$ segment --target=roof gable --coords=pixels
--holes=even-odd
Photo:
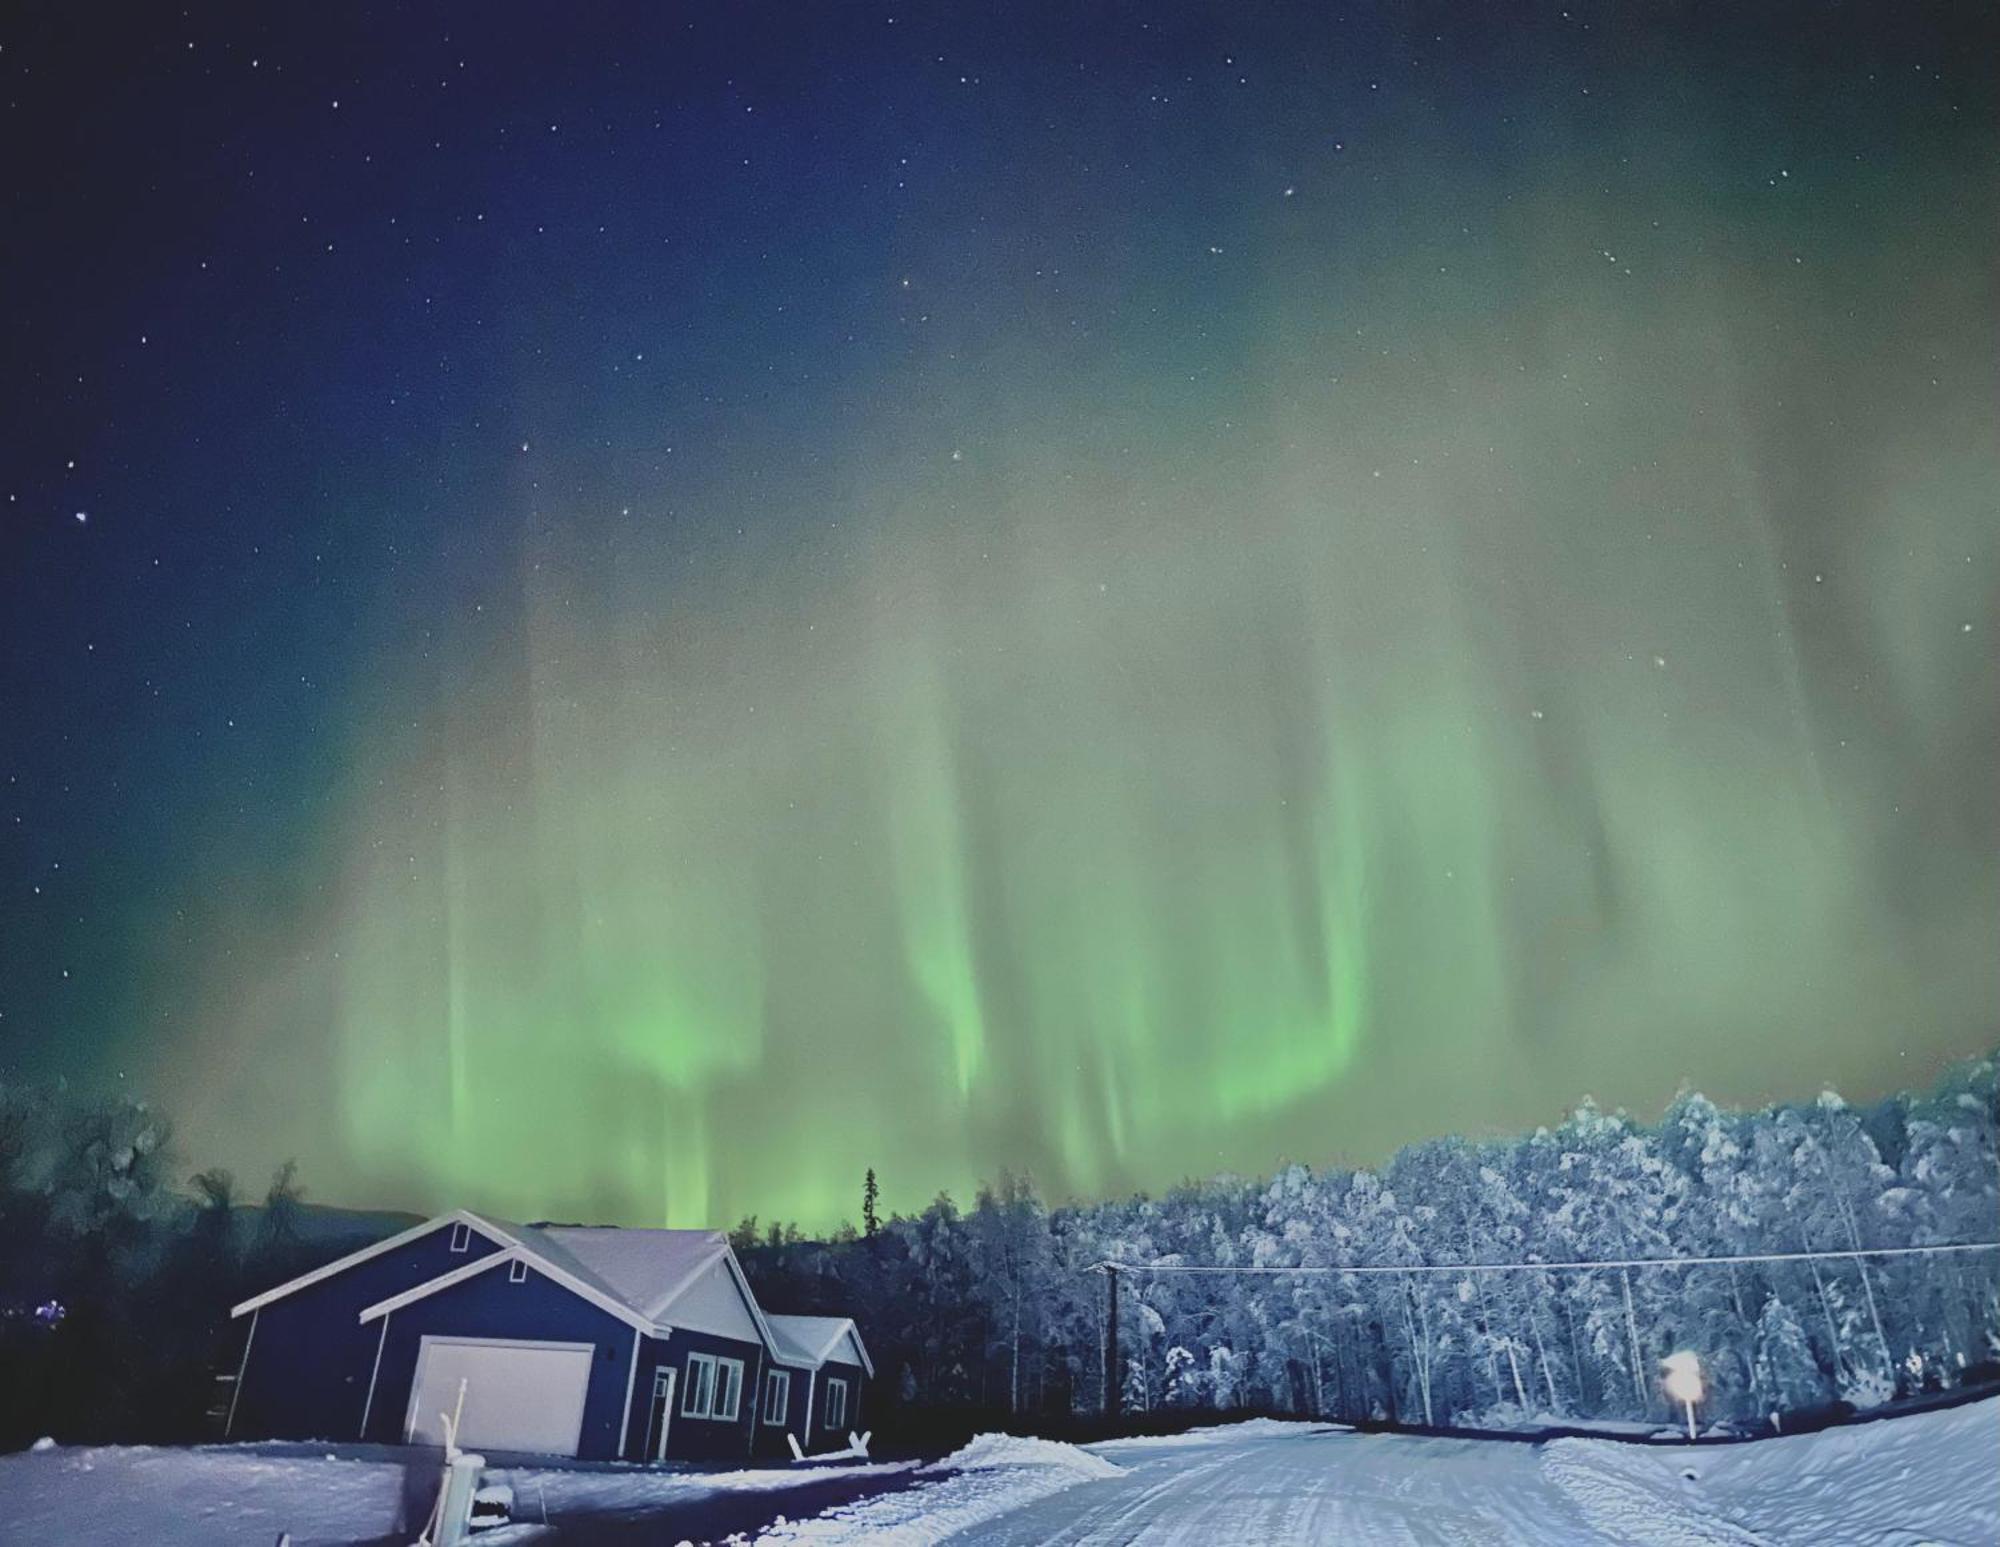
[[[837,1357],[856,1364],[872,1378],[874,1374],[872,1364],[853,1319],[847,1317],[772,1315],[766,1318],[778,1342],[774,1351],[780,1359],[789,1364],[817,1368],[828,1359]]]
[[[425,1221],[267,1290],[231,1308],[232,1320],[253,1312],[275,1301],[333,1277],[364,1262],[396,1250],[448,1225],[465,1224],[499,1246],[511,1245],[514,1239],[499,1223],[465,1210],[454,1210]]]
[[[522,1259],[566,1289],[610,1315],[642,1332],[653,1333],[656,1329],[653,1323],[635,1313],[630,1307],[594,1283],[540,1257],[524,1242],[474,1261],[365,1308],[359,1313],[359,1323],[366,1324],[468,1280],[503,1264]]]
[[[517,1226],[470,1214],[466,1219],[505,1245],[503,1249],[371,1305],[359,1314],[364,1324],[462,1282],[504,1261],[525,1260],[567,1289],[637,1329],[663,1337],[676,1327],[761,1343],[776,1357],[778,1344],[724,1235],[718,1232],[567,1226]]]
[[[521,1235],[550,1257],[567,1261],[597,1279],[635,1311],[653,1321],[660,1320],[665,1307],[719,1261],[728,1249],[726,1237],[715,1231],[566,1226],[543,1226],[526,1228]]]

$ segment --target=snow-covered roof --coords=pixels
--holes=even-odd
[[[731,1253],[726,1235],[718,1231],[682,1229],[639,1229],[562,1226],[518,1227],[516,1237],[538,1253],[598,1282],[638,1314],[655,1323],[698,1274]]]
[[[856,1360],[869,1376],[874,1376],[872,1364],[853,1319],[844,1317],[788,1315],[774,1315],[766,1317],[775,1338],[774,1352],[782,1362],[816,1368],[835,1355],[843,1339],[850,1339]]]
[[[398,1248],[448,1224],[464,1223],[499,1244],[506,1245],[512,1240],[493,1221],[465,1210],[456,1210],[424,1221],[274,1287],[231,1308],[231,1318],[238,1318],[311,1285],[320,1282],[362,1262]]]
[[[773,1356],[782,1357],[773,1329],[759,1307],[725,1235],[718,1231],[543,1225],[527,1226],[466,1210],[455,1210],[321,1267],[234,1307],[231,1315],[240,1316],[448,1224],[464,1223],[502,1248],[367,1307],[359,1319],[368,1322],[508,1262],[525,1259],[585,1299],[638,1329],[664,1337],[680,1320],[674,1306],[719,1272],[739,1297],[748,1319]],[[730,1289],[714,1287],[690,1298],[696,1330],[723,1331],[701,1323],[713,1315],[718,1296],[726,1300]]]

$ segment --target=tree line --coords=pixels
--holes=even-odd
[[[822,1238],[748,1218],[731,1234],[762,1302],[778,1310],[856,1315],[878,1368],[870,1412],[880,1431],[935,1440],[982,1426],[1059,1433],[1105,1427],[1106,1261],[1120,1271],[1119,1422],[1147,1426],[1245,1412],[1449,1426],[1568,1419],[1667,1422],[1657,1361],[1678,1348],[1697,1352],[1710,1382],[1703,1418],[1749,1424],[2000,1379],[2000,1252],[1575,1270],[1558,1263],[1855,1251],[2000,1240],[2000,1066],[1990,1057],[1954,1069],[1932,1090],[1853,1108],[1829,1092],[1813,1102],[1735,1112],[1688,1093],[1652,1125],[1584,1103],[1561,1126],[1502,1141],[1435,1140],[1405,1148],[1379,1169],[1286,1167],[1268,1179],[1212,1178],[1151,1197],[1049,1206],[1025,1177],[1004,1174],[963,1207],[943,1193],[918,1213],[882,1218],[876,1177],[863,1179],[861,1224]],[[289,1162],[247,1199],[226,1171],[182,1174],[168,1121],[142,1103],[53,1087],[0,1087],[0,1450],[52,1433],[65,1441],[186,1441],[215,1437],[240,1334],[228,1306],[395,1229],[400,1221],[309,1208]]]
[[[229,1305],[379,1234],[368,1223],[307,1229],[308,1214],[292,1163],[281,1166],[261,1193],[242,1200],[230,1172],[210,1168],[183,1183],[169,1122],[142,1103],[119,1097],[89,1098],[60,1083],[48,1086],[0,1086],[0,1450],[18,1448],[45,1434],[73,1441],[181,1442],[218,1436],[217,1406],[227,1395],[216,1374],[230,1369],[242,1332],[228,1321]]]
[[[2000,1240],[1996,1062],[1989,1058],[1953,1070],[1935,1089],[1856,1109],[1829,1091],[1813,1102],[1734,1112],[1687,1093],[1651,1126],[1585,1102],[1561,1126],[1490,1143],[1448,1137],[1407,1147],[1380,1169],[1286,1168],[1264,1181],[1217,1177],[1155,1197],[1048,1207],[1019,1176],[982,1188],[968,1210],[942,1194],[923,1210],[819,1241],[746,1219],[734,1235],[765,1304],[859,1315],[893,1410],[1060,1429],[1104,1408],[1106,1287],[1097,1263],[1120,1262],[1122,1409],[1138,1423],[1184,1412],[1240,1411],[1443,1426],[1577,1420],[1672,1421],[1657,1365],[1672,1350],[1695,1350],[1709,1382],[1702,1418],[1750,1426],[2000,1378],[2000,1252],[1577,1270],[1546,1264],[1841,1252]],[[1526,1264],[1508,1271],[1450,1272],[1460,1265]],[[1156,1269],[1195,1266],[1253,1271],[1183,1274]],[[879,1196],[869,1175],[863,1218]],[[1447,1270],[1353,1273],[1340,1268]]]

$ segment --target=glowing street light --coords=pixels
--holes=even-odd
[[[1696,1437],[1695,1408],[1704,1396],[1704,1385],[1698,1357],[1694,1352],[1683,1350],[1671,1354],[1661,1362],[1665,1388],[1670,1397],[1684,1405],[1686,1411],[1689,1438],[1692,1442]]]

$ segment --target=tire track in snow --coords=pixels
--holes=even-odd
[[[1541,1447],[1542,1471],[1591,1525],[1631,1547],[1774,1547],[1771,1540],[1710,1511],[1691,1496],[1674,1493],[1618,1465],[1620,1458],[1597,1442],[1565,1439]],[[1654,1458],[1640,1454],[1639,1459],[1650,1463]]]

